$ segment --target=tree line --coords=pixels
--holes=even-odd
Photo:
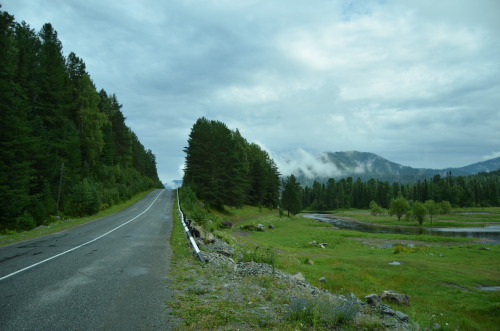
[[[350,177],[337,181],[331,178],[325,183],[321,184],[315,181],[311,187],[306,186],[297,193],[301,199],[302,206],[314,210],[328,210],[340,208],[353,208],[368,209],[372,201],[383,208],[389,208],[392,200],[401,197],[409,201],[417,201],[423,203],[429,200],[437,202],[448,201],[454,206],[459,207],[500,206],[500,170],[475,175],[454,177],[449,171],[445,176],[436,175],[430,179],[407,184],[391,183],[374,179],[363,181],[359,178],[354,180]]]
[[[269,155],[256,144],[247,142],[241,135],[238,130],[231,130],[222,122],[207,119],[203,117],[197,120],[193,126],[188,139],[188,146],[183,150],[186,154],[184,171],[183,186],[189,187],[207,206],[220,209],[225,205],[240,207],[244,204],[256,206],[261,206],[273,208],[278,206],[279,200],[280,177],[277,166]]]
[[[0,229],[25,230],[41,224],[51,216],[61,212],[70,216],[88,215],[130,198],[134,194],[155,187],[162,187],[157,175],[155,155],[143,146],[136,135],[125,123],[125,117],[116,96],[103,90],[97,91],[86,69],[84,61],[72,52],[65,58],[56,30],[47,22],[38,33],[24,22],[18,24],[12,15],[0,10],[0,101],[1,111],[0,134]]]

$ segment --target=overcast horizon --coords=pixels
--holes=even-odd
[[[257,143],[280,162],[287,155],[313,154],[352,150],[375,153],[393,162],[412,167],[441,169],[461,167],[500,156],[500,1],[491,0],[395,1],[332,1],[322,0],[252,1],[208,0],[198,3],[186,0],[158,1],[140,1],[16,0],[2,3],[2,10],[14,15],[16,22],[26,21],[34,31],[39,31],[44,23],[51,23],[57,32],[66,57],[71,51],[82,58],[97,89],[116,94],[129,125],[144,146],[156,154],[158,173],[163,183],[182,178],[185,147],[191,127],[199,117],[222,121],[231,129],[238,129],[248,141]]]

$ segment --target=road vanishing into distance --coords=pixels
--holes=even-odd
[[[172,226],[171,214],[173,199],[173,191],[157,189],[132,206],[114,214],[69,230],[21,242],[0,248],[0,330],[166,330],[170,328],[165,302],[170,299],[167,278],[170,256],[169,238]]]

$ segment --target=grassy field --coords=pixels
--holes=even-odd
[[[500,246],[479,245],[469,239],[411,235],[385,234],[373,234],[331,229],[330,225],[301,217],[279,217],[278,213],[249,207],[241,209],[228,209],[228,213],[220,216],[225,219],[234,219],[237,229],[226,230],[226,235],[235,236],[240,245],[274,250],[278,253],[277,268],[290,273],[301,272],[311,284],[335,293],[344,294],[351,292],[361,298],[372,293],[380,293],[388,288],[411,296],[411,306],[394,307],[407,314],[424,328],[438,323],[446,330],[496,330],[500,324],[500,292],[478,290],[479,285],[500,286]],[[448,220],[454,220],[450,226],[463,222],[476,222],[479,218],[498,223],[498,208],[480,211],[496,214],[496,217],[484,217],[491,214],[478,214],[473,210],[455,211],[453,215],[444,216]],[[381,221],[384,217],[371,216],[367,211],[340,212],[340,215],[371,223],[394,224],[395,217]],[[237,230],[240,226],[259,223],[275,227],[264,232],[252,232]],[[314,241],[327,244],[325,249],[309,243]],[[327,282],[318,281],[323,276]],[[404,225],[408,225],[406,221],[400,221]],[[395,261],[400,265],[389,264]],[[397,248],[392,246],[401,243]]]
[[[110,215],[128,207],[140,200],[154,189],[137,194],[127,201],[113,206],[96,214],[80,218],[62,220],[51,223],[44,226],[38,227],[29,231],[17,232],[14,231],[1,234],[0,237],[0,247],[21,241],[66,230],[100,218]]]
[[[450,215],[434,215],[432,222],[428,216],[422,226],[427,227],[473,227],[500,224],[500,207],[484,207],[480,208],[461,208],[453,209]],[[368,210],[350,209],[346,210],[332,211],[328,213],[343,218],[351,218],[355,220],[382,225],[418,226],[417,221],[407,221],[404,217],[398,221],[396,217],[387,215],[377,216],[372,216]]]

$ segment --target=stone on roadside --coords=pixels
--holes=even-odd
[[[214,243],[216,239],[214,235],[210,232],[204,232],[203,235],[203,240],[206,244],[210,244]]]
[[[260,231],[261,232],[265,231],[265,228],[263,224],[257,224],[256,228],[255,226],[256,231]]]
[[[299,272],[298,272],[294,274],[293,273],[292,278],[293,278],[298,280],[306,282],[305,281],[305,277]]]
[[[405,314],[399,311],[396,311],[395,314],[398,319],[404,322],[408,322],[409,320],[409,319],[408,315]]]
[[[396,313],[396,311],[391,307],[387,305],[383,304],[380,307],[380,311],[383,315],[394,316]]]
[[[216,238],[216,239],[212,244],[212,245],[207,246],[210,251],[219,253],[228,257],[232,257],[234,254],[234,249],[225,242],[222,240]]]
[[[409,306],[410,304],[410,299],[409,295],[404,294],[400,294],[394,291],[390,290],[385,290],[381,295],[382,300],[388,301],[389,302],[407,305]]]
[[[191,234],[194,238],[203,238],[204,230],[202,226],[197,225],[193,223],[192,223],[189,230],[190,230]]]
[[[377,294],[371,294],[366,296],[365,295],[364,300],[372,307],[376,307],[380,305],[382,300],[380,296]]]

